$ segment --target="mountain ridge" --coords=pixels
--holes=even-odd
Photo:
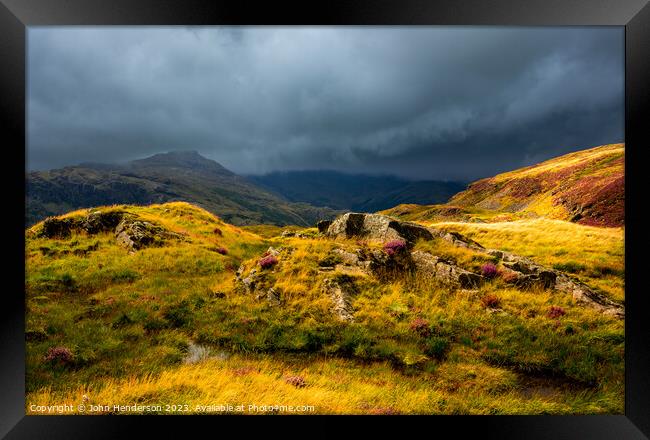
[[[338,211],[325,207],[315,207],[299,203],[292,203],[256,185],[245,178],[230,171],[215,161],[206,158],[194,151],[163,153],[121,164],[88,163],[51,170],[29,172],[27,178],[26,224],[32,224],[48,216],[57,215],[76,209],[115,204],[127,204],[144,205],[174,201],[185,201],[194,203],[222,217],[231,223],[240,225],[266,223],[283,225],[290,224],[305,226],[310,225],[321,219],[333,217]]]

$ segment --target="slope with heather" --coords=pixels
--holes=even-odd
[[[498,211],[528,213],[595,226],[622,226],[624,222],[624,144],[611,144],[572,153],[528,167],[474,182],[467,189],[452,198],[448,204],[464,207],[473,207]]]
[[[612,144],[575,152],[531,166],[479,180],[470,184],[467,189],[453,196],[446,205],[400,205],[383,212],[413,221],[506,221],[536,217],[544,217],[574,222],[585,225],[607,227],[619,227],[625,224],[624,197],[624,144]]]
[[[453,270],[478,273],[481,283],[468,289],[399,269],[400,246],[362,237],[333,237],[314,228],[295,229],[284,235],[271,228],[259,230],[264,236],[233,226],[204,210],[182,202],[145,206],[116,206],[77,211],[33,226],[26,231],[26,271],[27,407],[65,402],[107,406],[98,413],[112,412],[111,405],[187,404],[192,414],[211,404],[312,405],[315,413],[376,414],[522,414],[623,413],[624,321],[576,302],[570,295],[537,284],[526,287],[512,283],[501,260],[441,238],[419,239],[411,244],[419,256],[428,253]],[[570,234],[556,245],[556,259],[544,263],[565,264],[589,254],[612,260],[598,234],[576,236],[577,245]],[[496,247],[518,250],[519,235],[502,235]],[[121,237],[125,230],[142,246],[129,246]],[[378,261],[395,270],[370,270]],[[144,240],[148,232],[161,235],[158,240]],[[545,256],[532,250],[527,256],[537,260]],[[486,235],[474,237],[492,247]],[[493,264],[495,277],[484,270]],[[367,267],[361,257],[373,259]]]

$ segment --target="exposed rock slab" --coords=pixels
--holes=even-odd
[[[546,288],[551,288],[560,292],[569,293],[577,302],[594,308],[608,315],[624,319],[625,309],[623,305],[608,298],[603,294],[592,289],[583,283],[574,279],[562,272],[536,263],[529,259],[512,253],[496,250],[485,250],[488,254],[500,258],[503,265],[516,273],[518,278],[513,282],[520,287],[530,287],[534,285],[540,285]]]
[[[335,219],[327,229],[325,235],[331,238],[361,238],[382,241],[387,241],[397,239],[406,241],[410,245],[414,244],[419,238],[432,239],[433,235],[427,228],[414,223],[395,220],[387,216],[378,214],[351,213],[347,213]]]
[[[351,299],[356,292],[356,288],[351,278],[343,277],[338,277],[337,279],[329,278],[324,281],[322,289],[323,293],[327,295],[331,299],[332,303],[331,311],[341,320],[350,322],[354,320],[354,310],[351,304]]]
[[[413,251],[411,255],[416,268],[417,272],[426,278],[434,278],[441,281],[446,284],[459,287],[465,289],[472,289],[477,287],[485,280],[482,276],[463,269],[450,262],[433,255],[427,252],[419,251]]]
[[[169,231],[162,227],[149,222],[126,217],[119,223],[115,229],[115,236],[118,244],[133,252],[152,245],[159,244],[166,239],[181,239],[184,237],[179,234]]]

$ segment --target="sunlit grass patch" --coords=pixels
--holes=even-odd
[[[462,223],[458,222],[436,223],[436,227],[449,231],[459,232],[477,241],[485,247],[504,250],[529,257],[542,264],[573,274],[579,279],[594,287],[601,289],[615,299],[624,300],[624,228],[602,228],[586,226],[558,220],[542,219],[532,219],[509,222],[491,223]]]

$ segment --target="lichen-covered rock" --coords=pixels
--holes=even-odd
[[[477,242],[457,232],[449,232],[432,227],[429,227],[428,230],[434,236],[445,240],[456,246],[480,251],[484,251],[484,247]]]
[[[563,274],[559,274],[556,280],[556,289],[571,294],[576,302],[587,305],[600,311],[601,313],[621,319],[625,318],[625,310],[624,306],[608,298],[600,292],[595,291],[584,284]]]
[[[241,283],[244,288],[246,293],[249,294],[253,293],[256,289],[259,282],[262,276],[256,268],[251,269],[248,274],[244,277],[243,270],[243,264],[237,272],[237,278]]]
[[[553,271],[542,270],[537,273],[533,273],[529,274],[521,275],[516,279],[514,283],[517,287],[524,288],[540,287],[545,289],[549,289],[554,288],[557,276]]]
[[[329,278],[324,280],[322,289],[323,293],[329,297],[332,302],[332,312],[340,319],[344,321],[350,322],[354,320],[353,312],[354,312],[351,302],[353,295],[357,292],[352,277],[340,276],[336,278]]]
[[[456,286],[465,289],[472,289],[478,287],[484,280],[482,276],[463,269],[450,262],[422,251],[413,251],[411,256],[417,271],[420,275],[426,278],[435,278],[450,286]]]
[[[134,252],[142,248],[158,244],[162,244],[166,239],[182,239],[183,237],[179,234],[169,231],[162,227],[149,222],[130,218],[124,218],[118,225],[115,230],[116,242],[130,251]]]
[[[267,291],[266,298],[270,305],[278,305],[280,304],[281,296],[279,291],[273,288],[269,288]]]
[[[270,246],[264,254],[264,256],[269,256],[278,257],[280,254],[280,249],[276,249]]]
[[[341,263],[352,266],[356,266],[359,262],[359,253],[352,253],[347,251],[343,249],[337,248],[332,251],[333,254],[339,258]]]
[[[352,213],[346,213],[333,221],[326,231],[325,235],[331,238],[351,238],[356,237],[379,241],[400,240],[404,240],[408,245],[412,245],[420,238],[429,239],[433,238],[432,233],[425,227],[414,223],[398,221],[384,215],[376,214]]]

